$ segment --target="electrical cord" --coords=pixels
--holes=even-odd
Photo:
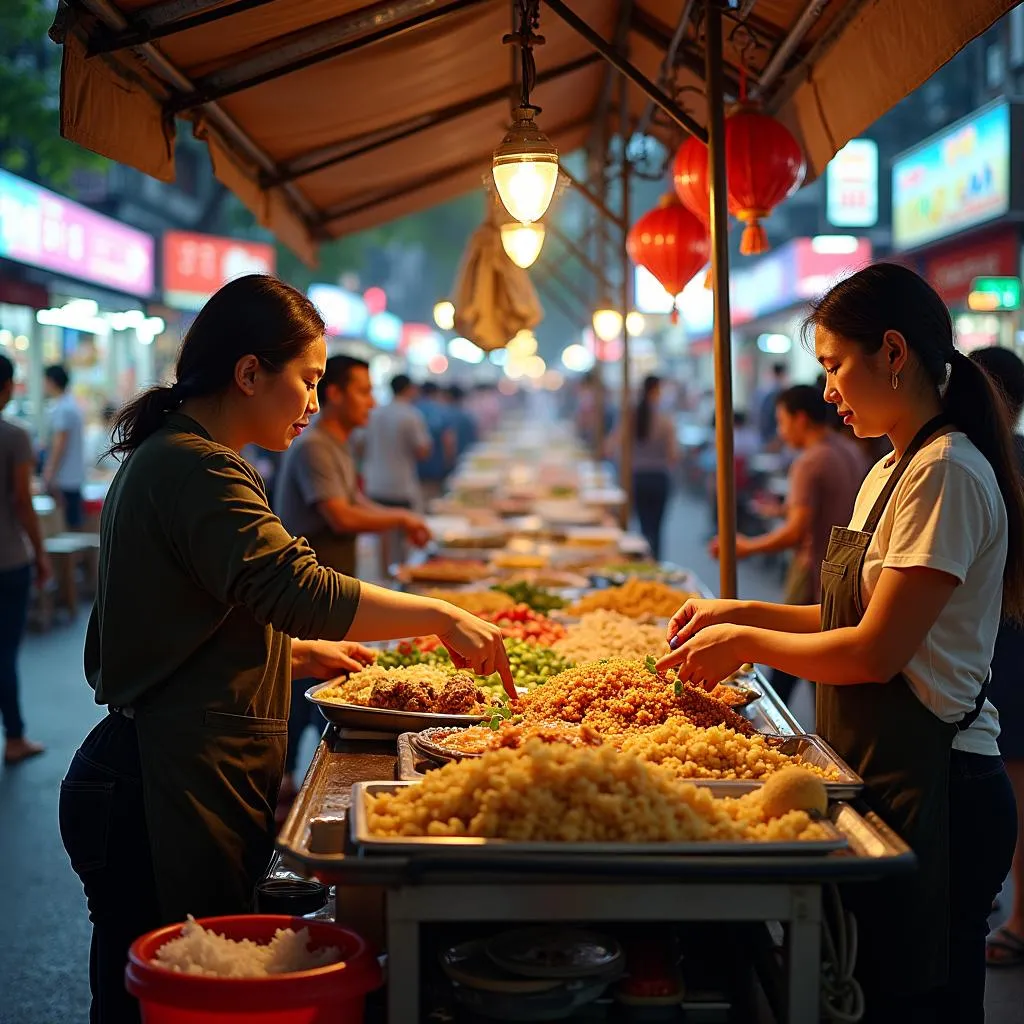
[[[823,906],[822,935],[823,942],[821,972],[821,1018],[841,1024],[855,1024],[863,1018],[865,1007],[863,991],[853,975],[856,964],[858,945],[857,923],[854,915],[844,908],[837,887],[833,885],[827,888],[828,898]]]

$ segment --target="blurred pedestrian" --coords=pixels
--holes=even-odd
[[[419,460],[418,472],[424,498],[428,501],[442,495],[446,479],[454,467],[458,451],[457,435],[449,409],[441,402],[440,387],[436,382],[428,381],[421,386],[416,404],[426,423],[431,442],[431,449],[428,455]]]
[[[398,374],[390,381],[392,400],[386,405],[374,409],[365,431],[363,464],[365,489],[371,500],[378,505],[422,513],[424,503],[417,463],[431,454],[432,446],[431,438],[424,416],[414,404],[418,391],[408,375]],[[392,530],[381,535],[381,573],[386,576],[389,565],[405,560],[407,552],[406,536],[404,530]]]
[[[305,429],[283,455],[274,496],[274,508],[286,529],[310,543],[319,563],[351,577],[356,575],[356,541],[359,534],[401,529],[412,543],[422,547],[431,536],[422,518],[408,510],[379,506],[361,493],[356,466],[348,445],[352,431],[367,426],[375,403],[367,362],[343,354],[327,358],[324,373],[316,386],[320,412],[311,426]],[[304,691],[317,680],[296,678],[293,682],[286,768],[279,801],[286,810],[297,792],[294,777],[299,746],[306,728],[320,721],[319,712],[304,699]]]
[[[678,447],[673,420],[660,409],[662,382],[658,376],[647,376],[643,382],[641,396],[635,410],[633,426],[632,473],[634,501],[641,532],[648,544],[653,558],[660,562],[662,551],[662,526],[671,488],[672,472],[678,460]],[[620,447],[621,424],[615,427],[607,442],[608,455],[614,458]]]
[[[465,405],[465,390],[456,384],[447,388],[447,402],[456,436],[456,454],[459,459],[478,439],[478,432],[476,423]]]
[[[17,659],[27,620],[34,565],[37,586],[44,587],[50,576],[49,562],[43,543],[39,521],[32,503],[31,480],[34,457],[30,436],[25,430],[6,419],[0,419],[0,458],[2,465],[0,476],[0,714],[5,732],[4,765],[10,766],[43,753],[45,747],[26,738],[20,705]],[[0,412],[10,402],[14,386],[14,365],[6,356],[0,356]]]
[[[1015,794],[1018,817],[1018,838],[1010,875],[1012,904],[1006,921],[989,936],[986,945],[986,961],[989,966],[1024,966],[1024,627],[1004,620],[998,631],[991,669],[990,693],[992,701],[999,710],[999,748]],[[970,357],[986,370],[1006,399],[1010,421],[1016,427],[1024,410],[1024,363],[1009,349],[994,347],[975,351]],[[1018,461],[1024,471],[1024,436],[1015,432],[1014,439]]]
[[[777,401],[780,395],[787,387],[788,372],[785,363],[774,363],[771,368],[769,384],[755,395],[755,413],[757,417],[756,426],[763,446],[774,446],[778,440],[776,410]]]
[[[813,605],[821,599],[820,570],[833,526],[849,522],[860,487],[870,467],[855,447],[836,435],[830,426],[830,412],[821,389],[808,385],[796,385],[780,393],[776,400],[777,434],[785,444],[800,453],[789,469],[787,501],[775,512],[783,517],[777,527],[759,536],[736,535],[736,559],[744,559],[754,555],[793,551],[785,585],[784,603],[792,605]],[[784,701],[789,701],[796,678],[776,670],[773,675],[773,686]],[[718,557],[719,543],[717,536],[710,544],[711,555]]]
[[[61,508],[66,526],[73,531],[79,529],[83,524],[82,496],[81,490],[85,479],[84,419],[76,400],[69,390],[70,379],[67,371],[62,365],[51,365],[44,370],[44,388],[46,396],[53,401],[49,417],[49,437],[46,458],[42,476],[44,486]]]

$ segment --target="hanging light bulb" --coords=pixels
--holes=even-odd
[[[526,269],[533,265],[539,256],[545,239],[545,228],[541,223],[525,224],[514,222],[501,226],[501,238],[504,249],[510,260],[520,268]]]
[[[645,319],[642,313],[636,310],[632,310],[626,317],[626,325],[627,333],[632,337],[637,337],[643,334],[645,327]]]
[[[493,154],[492,173],[496,188],[504,206],[513,219],[522,224],[530,224],[542,219],[551,201],[557,182],[559,167],[557,150],[538,127],[534,119],[536,108],[524,106],[516,109],[513,116],[513,124]]]
[[[453,303],[448,300],[443,300],[436,303],[433,309],[433,313],[434,321],[438,328],[445,331],[449,331],[454,329],[455,319],[455,308]]]
[[[598,339],[606,343],[613,341],[620,336],[623,324],[622,313],[608,305],[602,305],[593,313],[592,322],[594,332]]]

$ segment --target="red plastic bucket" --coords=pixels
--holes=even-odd
[[[306,971],[256,978],[221,978],[182,974],[155,964],[154,955],[163,944],[179,936],[183,925],[177,924],[148,933],[132,943],[126,974],[126,989],[139,1000],[143,1024],[362,1024],[365,995],[382,984],[381,970],[373,950],[357,933],[332,923],[280,915],[243,915],[199,919],[201,926],[235,940],[248,939],[267,944],[279,928],[308,929],[313,947],[339,947],[343,957],[342,962]]]

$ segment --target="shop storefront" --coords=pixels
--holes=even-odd
[[[19,412],[38,436],[43,426],[42,371],[49,363],[64,362],[71,372],[73,390],[82,404],[90,428],[102,425],[105,406],[123,401],[153,377],[150,347],[160,322],[149,315],[147,307],[154,290],[154,241],[149,235],[6,172],[0,170],[0,343],[16,362],[19,370]]]
[[[276,269],[276,251],[272,244],[180,231],[166,231],[162,239],[162,293],[167,312],[167,330],[158,337],[154,346],[154,366],[157,379],[171,379],[181,339],[199,310],[214,292],[233,278],[253,273],[274,274]]]
[[[893,164],[893,244],[932,283],[952,312],[959,345],[965,352],[991,345],[1016,346],[1021,326],[1019,309],[980,309],[970,300],[975,281],[986,278],[1021,278],[1021,232],[1018,220],[1024,209],[1024,170],[1010,160],[1024,139],[1024,108],[1002,100],[983,108],[896,158]]]

